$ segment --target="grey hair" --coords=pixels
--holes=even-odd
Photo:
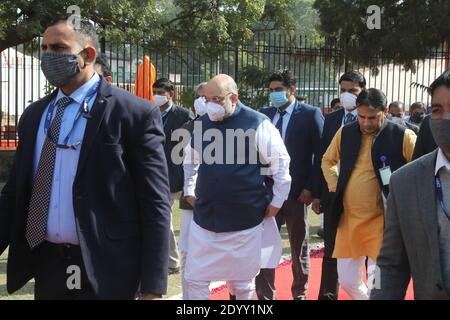
[[[203,82],[199,84],[194,88],[196,89],[194,89],[197,94],[199,90],[203,88],[207,85],[207,82]]]
[[[238,92],[238,88],[236,83],[233,79],[233,81],[230,81],[226,83],[225,87],[227,90],[228,91],[232,93],[237,94]]]

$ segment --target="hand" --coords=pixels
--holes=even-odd
[[[275,217],[278,213],[280,209],[280,208],[273,207],[272,205],[269,205],[266,210],[265,216],[266,218],[271,217]]]
[[[189,205],[192,205],[190,206],[195,207],[196,198],[193,196],[188,196],[184,197],[185,201],[189,203]]]
[[[320,215],[322,212],[323,211],[321,207],[320,199],[313,199],[312,204],[312,209],[316,214]]]
[[[297,201],[299,201],[307,205],[308,206],[312,203],[313,199],[312,195],[310,191],[306,189],[304,189],[301,194]]]
[[[153,294],[149,293],[141,293],[139,300],[162,300],[162,295]]]

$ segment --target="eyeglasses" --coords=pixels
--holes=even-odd
[[[228,93],[224,96],[214,96],[210,98],[206,97],[204,97],[206,103],[211,102],[219,104],[223,102],[230,94],[234,94],[230,92],[231,93]]]

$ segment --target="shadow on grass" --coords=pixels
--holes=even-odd
[[[27,299],[33,299],[34,295],[34,282],[30,282],[25,285],[22,289],[11,295],[8,294],[7,290],[6,281],[7,261],[3,256],[0,260],[0,300],[8,299],[12,300]]]

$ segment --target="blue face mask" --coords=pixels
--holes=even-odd
[[[282,92],[274,92],[270,93],[270,99],[274,107],[278,108],[288,103],[289,101],[286,95],[286,92],[284,91],[280,91]]]

